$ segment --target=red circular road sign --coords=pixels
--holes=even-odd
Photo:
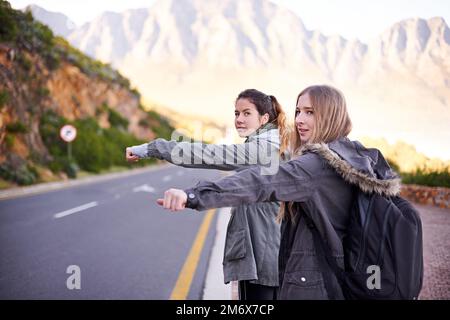
[[[73,141],[76,137],[77,133],[77,131],[75,127],[71,125],[64,125],[60,130],[60,136],[64,141],[69,142]]]

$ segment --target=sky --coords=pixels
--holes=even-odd
[[[317,30],[328,36],[338,34],[348,39],[358,39],[365,43],[376,37],[395,23],[404,19],[414,17],[429,18],[441,15],[449,25],[450,19],[450,0],[319,0],[270,0],[273,2],[289,9],[297,14],[309,30]],[[9,0],[13,8],[20,9],[30,4],[36,4],[50,11],[55,11],[63,13],[69,17],[75,24],[80,25],[93,19],[104,11],[112,11],[119,12],[134,8],[151,7],[155,0],[58,0]]]

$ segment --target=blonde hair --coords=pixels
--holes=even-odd
[[[316,85],[305,88],[297,97],[296,106],[301,96],[308,94],[314,114],[314,127],[311,134],[311,137],[307,143],[328,143],[343,137],[347,137],[352,128],[352,123],[348,113],[345,99],[343,94],[337,89],[327,85]],[[293,156],[300,156],[304,143],[301,142],[299,134],[297,130],[292,130],[292,141],[291,152]],[[284,202],[280,205],[280,209],[276,220],[280,222],[285,218],[286,204]],[[294,222],[293,202],[289,202],[287,207],[290,217]]]

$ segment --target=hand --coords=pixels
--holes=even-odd
[[[170,209],[172,211],[179,211],[184,209],[187,201],[187,195],[183,190],[175,189],[170,189],[164,192],[164,199],[159,199],[157,200],[157,204],[163,206],[165,210],[166,209]]]
[[[139,161],[139,157],[135,155],[132,154],[131,149],[132,148],[128,147],[126,149],[126,160],[129,162],[137,162]]]

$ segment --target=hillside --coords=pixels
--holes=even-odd
[[[54,36],[52,31],[45,25],[34,20],[30,12],[22,12],[11,8],[8,2],[0,0],[0,178],[20,185],[67,177],[74,177],[79,169],[95,173],[114,165],[125,165],[123,158],[124,148],[129,145],[149,140],[159,136],[169,137],[173,129],[165,118],[156,113],[147,112],[142,108],[140,94],[136,89],[131,88],[129,80],[108,65],[92,59],[71,46],[63,38]],[[72,158],[68,158],[67,147],[59,136],[59,128],[65,124],[74,124],[78,130],[77,138],[72,144]]]

